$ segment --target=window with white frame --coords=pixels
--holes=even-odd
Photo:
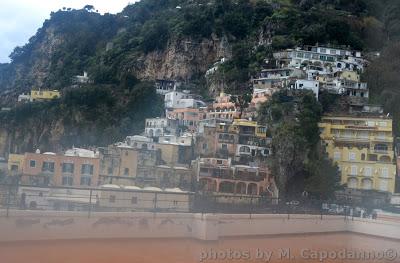
[[[387,168],[382,168],[381,171],[381,176],[384,178],[388,178],[389,176],[389,169]]]
[[[372,175],[372,168],[370,167],[365,167],[364,172],[364,176],[369,177],[373,176]]]
[[[357,175],[358,174],[357,171],[357,166],[351,166],[350,176],[351,175]]]
[[[349,152],[349,161],[355,161],[356,159],[356,153],[352,152]]]

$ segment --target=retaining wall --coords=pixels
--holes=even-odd
[[[203,240],[217,240],[224,237],[254,236],[288,234],[297,234],[339,232],[351,232],[395,239],[400,239],[400,223],[375,220],[345,218],[341,216],[328,216],[308,215],[274,215],[265,214],[259,215],[213,214],[167,213],[130,212],[126,213],[92,213],[89,218],[88,213],[76,212],[32,211],[18,211],[12,210],[7,218],[4,210],[0,212],[0,242],[39,240],[72,239],[94,239],[99,238],[103,239],[128,238],[191,238]]]

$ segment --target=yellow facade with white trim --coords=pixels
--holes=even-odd
[[[325,143],[327,153],[332,160],[337,163],[341,172],[341,183],[346,184],[348,188],[364,190],[373,190],[394,193],[395,187],[396,169],[393,144],[392,119],[385,117],[361,117],[339,116],[325,116],[320,123],[321,138]]]

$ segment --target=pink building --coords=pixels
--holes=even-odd
[[[206,109],[202,108],[182,108],[180,109],[176,109],[168,110],[166,114],[168,119],[176,120],[178,121],[178,125],[182,126],[186,126],[191,131],[196,131],[200,120],[202,120],[206,118]]]
[[[254,89],[252,99],[250,106],[251,107],[258,108],[259,105],[269,100],[274,92],[275,91],[271,88],[272,89]]]
[[[244,165],[232,165],[231,159],[205,158],[201,158],[196,161],[195,169],[197,169],[197,177],[201,190],[208,192],[245,195],[255,195],[253,196],[266,195],[272,197],[277,197],[275,183],[267,167],[256,167]]]
[[[24,164],[22,171],[21,183],[24,184],[49,186],[67,186],[82,187],[97,186],[99,178],[99,159],[98,155],[91,151],[80,149],[75,149],[67,151],[64,155],[50,153],[46,153],[42,154],[38,153],[25,153]]]
[[[230,101],[231,97],[231,95],[221,92],[220,94],[215,100],[211,107],[209,107],[207,114],[207,119],[212,119],[216,118],[221,119],[225,119],[232,120],[236,118],[239,118],[240,113],[236,108],[234,103]]]

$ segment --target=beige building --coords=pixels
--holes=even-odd
[[[99,157],[97,153],[88,150],[75,148],[65,152],[64,154],[46,153],[25,153],[23,163],[21,182],[23,184],[42,186],[65,186],[84,187],[97,186],[99,182]]]

